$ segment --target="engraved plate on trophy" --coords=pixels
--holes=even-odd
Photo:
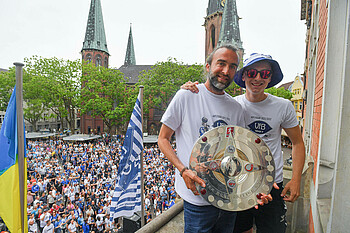
[[[268,194],[271,190],[274,182],[275,172],[275,164],[270,150],[264,141],[254,133],[242,127],[230,125],[215,128],[205,133],[198,139],[193,148],[190,159],[190,169],[194,171],[199,177],[205,181],[206,187],[204,188],[196,183],[196,188],[205,200],[218,208],[230,211],[240,211],[248,209],[258,204],[257,201],[260,193]]]

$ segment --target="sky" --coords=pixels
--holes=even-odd
[[[204,20],[209,0],[101,0],[105,30],[110,57],[109,63],[111,68],[119,68],[124,62],[130,26],[132,23],[132,29],[136,60],[136,65],[152,65],[160,61],[166,61],[170,56],[186,64],[203,64],[205,59],[204,50],[205,37]],[[0,68],[7,69],[12,66],[14,62],[23,62],[23,58],[35,55],[47,58],[55,57],[67,60],[81,59],[80,53],[84,39],[91,0],[0,0]],[[300,20],[300,1],[292,0],[236,0],[238,13],[241,38],[245,52],[244,59],[254,52],[272,55],[274,59],[278,61],[284,74],[283,83],[293,81],[296,75],[303,73],[305,57],[305,50],[306,29],[305,20]]]

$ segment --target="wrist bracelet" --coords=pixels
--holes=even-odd
[[[182,177],[184,171],[190,169],[188,167],[184,167],[180,172],[180,176]]]

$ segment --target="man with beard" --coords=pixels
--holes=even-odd
[[[236,125],[244,127],[245,123],[242,108],[240,104],[224,91],[232,82],[238,66],[239,60],[237,53],[237,49],[231,45],[227,44],[218,47],[208,56],[205,68],[208,73],[206,83],[198,85],[199,93],[196,94],[185,90],[179,90],[174,97],[163,116],[161,122],[163,123],[159,135],[158,143],[161,150],[173,165],[177,168],[175,178],[175,187],[176,191],[184,200],[184,210],[185,232],[233,232],[236,213],[219,209],[210,204],[200,196],[195,186],[195,182],[205,188],[205,182],[201,179],[192,171],[188,169],[190,156],[193,146],[197,140],[202,134],[211,129],[223,125]],[[170,140],[175,131],[176,141],[177,155],[174,151],[171,145]]]

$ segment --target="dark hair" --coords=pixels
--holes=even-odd
[[[237,54],[238,60],[240,60],[239,55],[237,52],[238,50],[234,45],[230,44],[223,44],[218,46],[217,46],[208,56],[206,60],[206,63],[210,65],[211,65],[213,58],[213,57],[217,50],[222,49],[220,48],[225,48],[229,50],[231,50]]]

